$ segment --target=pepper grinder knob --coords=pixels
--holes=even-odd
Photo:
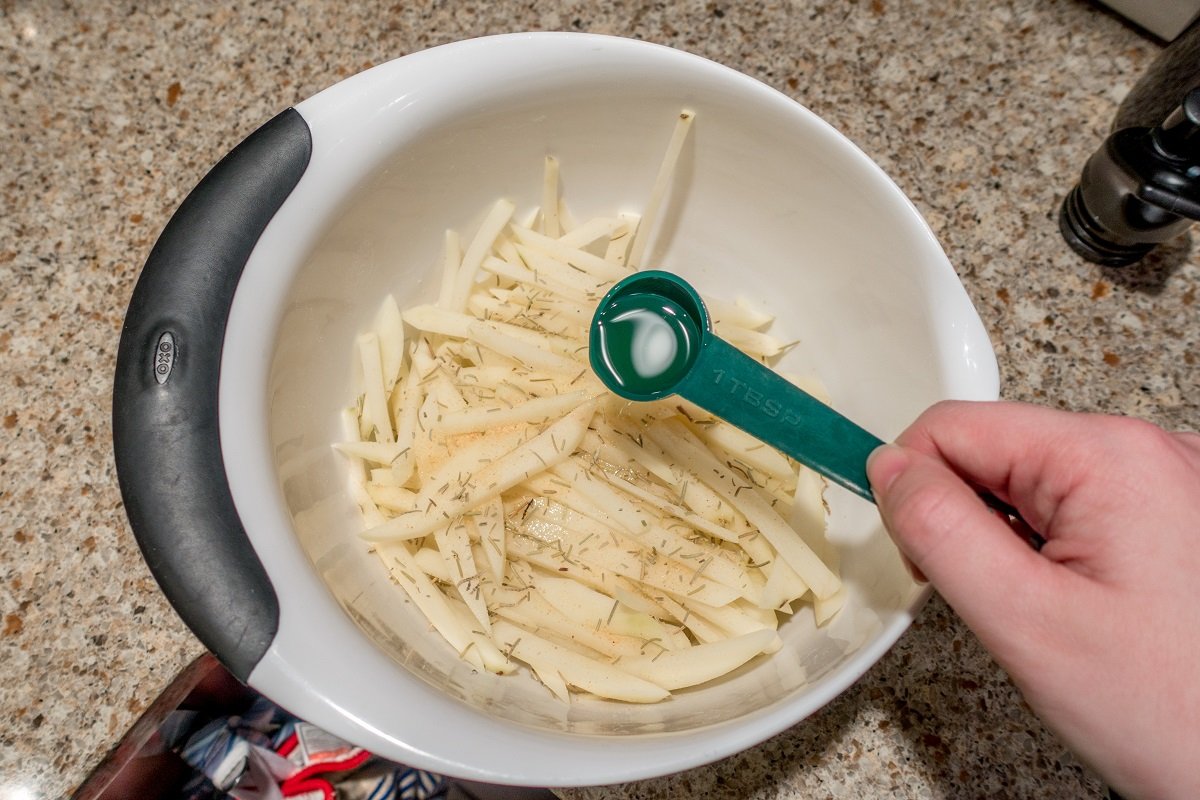
[[[1178,236],[1200,217],[1200,85],[1188,92],[1182,103],[1155,128],[1133,127],[1115,131],[1085,165],[1079,182],[1063,201],[1059,216],[1060,231],[1073,250],[1087,260],[1106,266],[1126,266],[1140,260],[1157,245]]]
[[[1200,86],[1188,93],[1183,103],[1164,120],[1161,126],[1152,132],[1154,144],[1164,156],[1193,163],[1200,163]]]

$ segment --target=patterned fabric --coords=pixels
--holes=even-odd
[[[195,730],[196,712],[176,712],[160,727],[160,737],[196,771],[180,794],[181,800],[433,800],[444,798],[449,785],[442,776],[385,760],[294,717],[260,696],[245,713],[212,721]]]

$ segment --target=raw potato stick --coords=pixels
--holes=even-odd
[[[497,620],[494,626],[496,640],[504,650],[519,659],[529,662],[538,662],[552,667],[564,682],[603,697],[631,702],[646,703],[658,702],[669,696],[668,691],[653,683],[606,664],[598,662],[550,642],[525,629],[503,620]]]
[[[534,290],[545,290],[572,302],[584,305],[593,305],[600,297],[593,292],[582,291],[556,280],[555,276],[542,274],[521,264],[513,264],[497,258],[489,258],[482,264],[483,269],[500,277],[522,285]]]
[[[464,256],[456,278],[450,306],[450,311],[465,311],[468,297],[473,286],[478,270],[492,245],[512,216],[515,207],[509,200],[498,200],[480,227]]]
[[[626,222],[619,217],[597,217],[583,223],[573,230],[560,236],[556,241],[565,246],[575,249],[581,249],[586,248],[601,239],[610,239],[619,230],[626,227]]]
[[[489,569],[491,579],[498,583],[504,580],[506,571],[505,567],[507,560],[507,541],[502,502],[498,496],[486,501],[479,507],[478,514],[471,518],[471,522],[475,527],[485,554],[485,561]]]
[[[513,536],[508,548],[521,558],[546,569],[572,575],[587,572],[602,576],[606,574],[623,577],[657,589],[696,597],[712,605],[720,606],[733,601],[739,596],[738,590],[697,575],[696,570],[662,558],[656,558],[649,548],[640,548],[636,541],[615,532],[594,520],[582,516],[565,525],[539,518],[537,528],[523,528],[524,536]],[[588,533],[593,535],[595,546],[586,547]],[[601,587],[606,586],[605,578],[600,578]],[[606,543],[601,536],[607,536],[612,544]]]
[[[457,411],[444,413],[436,427],[442,433],[450,434],[476,431],[492,427],[520,424],[539,424],[560,418],[589,399],[589,394],[583,390],[530,400],[516,407],[507,409],[496,406],[467,408]]]
[[[619,266],[627,266],[627,261],[629,246],[633,238],[633,233],[638,228],[641,217],[636,214],[627,213],[619,215],[626,224],[623,229],[615,231],[606,249],[604,257],[606,261],[609,261]]]
[[[481,583],[466,528],[467,520],[461,518],[454,523],[434,530],[434,539],[446,565],[452,586],[486,634],[491,635],[491,626],[487,606],[480,590]]]
[[[631,496],[623,496],[611,486],[597,479],[575,461],[568,461],[555,467],[552,471],[567,481],[595,507],[602,509],[620,524],[636,540],[699,574],[704,573],[708,578],[734,589],[756,602],[761,598],[762,584],[757,584],[747,571],[721,557],[716,548],[699,541],[691,541],[663,527],[657,517],[640,508]],[[689,564],[682,559],[692,559]]]
[[[527,247],[524,251],[518,248],[522,255],[532,252],[539,252],[548,258],[553,259],[565,266],[590,275],[593,281],[598,280],[617,281],[627,276],[631,271],[593,254],[570,245],[565,239],[554,239],[523,228],[514,227],[513,232],[519,242]]]
[[[481,644],[478,637],[472,636],[470,626],[464,624],[450,605],[447,599],[428,578],[404,543],[376,545],[376,552],[387,566],[394,580],[400,585],[429,621],[455,650],[463,657],[475,663],[478,668],[496,672],[510,671],[512,666],[498,649]]]
[[[739,508],[749,521],[758,528],[780,555],[819,598],[831,597],[837,590],[841,582],[756,491],[738,491],[732,487],[738,484],[725,466],[703,448],[695,445],[682,434],[679,423],[661,422],[648,427],[647,432],[658,444],[678,458],[698,465],[697,474],[730,502]]]
[[[375,328],[379,341],[385,392],[390,393],[401,376],[404,354],[404,334],[401,314],[393,295],[387,295],[376,317]]]
[[[731,672],[770,648],[776,646],[777,634],[770,630],[761,630],[722,640],[698,645],[687,650],[663,651],[655,655],[621,659],[617,664],[621,669],[669,690],[698,685]]]
[[[363,532],[360,536],[370,541],[380,541],[417,538],[430,533],[447,519],[452,519],[561,461],[568,458],[580,441],[595,410],[594,403],[588,403],[547,428],[540,434],[503,457],[493,462],[474,475],[471,484],[464,486],[462,491],[446,500],[431,513],[422,514],[418,513],[401,516]],[[428,494],[422,499],[433,499]]]
[[[743,300],[740,299],[731,304],[719,298],[702,295],[702,299],[709,313],[714,325],[721,323],[730,323],[748,330],[759,330],[772,322],[774,317],[756,310]]]
[[[387,406],[387,394],[383,372],[379,338],[374,332],[360,335],[357,340],[364,383],[364,417],[375,431],[377,439],[386,442],[394,442],[394,434]]]
[[[661,164],[650,196],[635,235],[627,262],[634,269],[640,268],[641,260],[648,242],[650,231],[657,221],[657,214],[669,188],[672,174],[695,115],[693,112],[685,110],[680,113],[665,155]]]

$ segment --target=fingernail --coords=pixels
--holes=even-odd
[[[899,445],[888,443],[877,448],[868,456],[866,467],[869,479],[874,490],[886,492],[894,481],[908,466],[911,460],[907,451]]]

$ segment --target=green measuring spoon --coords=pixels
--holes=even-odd
[[[697,292],[684,280],[668,272],[647,270],[629,276],[613,287],[599,304],[591,325],[589,347],[590,365],[607,387],[619,396],[636,401],[649,401],[672,395],[680,395],[779,450],[871,502],[875,500],[865,470],[866,458],[883,441],[713,334],[707,311]]]

